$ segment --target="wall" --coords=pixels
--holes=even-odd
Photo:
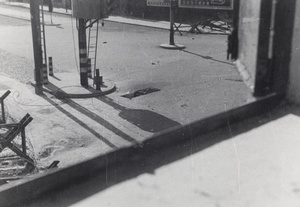
[[[59,8],[64,8],[68,7],[66,8],[71,9],[71,0],[52,0],[52,3],[54,7]],[[6,0],[10,2],[15,2],[30,3],[30,0]],[[46,5],[48,4],[48,0],[44,0],[44,4]]]
[[[291,102],[295,103],[300,104],[300,2],[296,0],[296,10],[294,26],[293,39],[292,46],[292,50],[290,68],[289,80],[288,93],[288,98]]]
[[[257,52],[258,34],[259,21],[260,7],[260,0],[241,0],[240,5],[241,5],[240,10],[240,16],[239,39],[243,41],[239,41],[239,53],[237,62],[237,66],[241,73],[245,81],[249,88],[253,90],[254,87],[257,57],[256,56]]]

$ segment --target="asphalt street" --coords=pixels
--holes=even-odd
[[[118,102],[122,102],[125,106],[148,109],[164,116],[181,124],[185,124],[199,119],[240,105],[247,102],[249,91],[243,82],[234,64],[226,59],[226,53],[227,35],[201,35],[193,34],[175,35],[175,42],[185,45],[187,49],[181,50],[165,50],[158,46],[163,43],[168,43],[169,33],[165,30],[113,22],[105,22],[105,26],[100,28],[97,65],[102,76],[115,82],[118,90],[109,96]],[[33,60],[31,26],[29,21],[19,20],[1,16],[1,31],[0,36],[1,42],[0,49],[2,54],[1,71],[24,82],[33,77]],[[64,72],[78,74],[78,57],[76,21],[71,16],[54,14],[53,19],[54,25],[46,25],[46,35],[47,55],[53,57],[54,73]],[[151,87],[161,91],[129,100],[121,96],[125,94]],[[0,6],[11,9],[11,13],[18,12],[30,12],[25,8]]]

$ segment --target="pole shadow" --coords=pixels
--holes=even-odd
[[[181,126],[181,124],[162,115],[152,111],[141,109],[132,109],[122,106],[118,104],[112,99],[106,96],[104,97],[97,97],[97,99],[111,106],[117,110],[119,111],[119,116],[123,119],[131,123],[141,129],[145,131],[155,133],[163,131],[170,128]]]
[[[234,66],[233,65],[233,64],[229,62],[219,60],[215,59],[214,58],[210,56],[206,56],[192,52],[191,52],[187,50],[183,49],[182,51],[186,53],[200,57],[204,59],[211,60],[225,64],[230,65]]]
[[[49,76],[59,81],[61,81],[61,79],[54,75],[53,76]]]
[[[92,129],[85,123],[78,118],[73,115],[62,107],[54,102],[54,101],[47,97],[48,96],[42,95],[44,96],[40,96],[43,98],[51,104],[58,110],[80,125],[82,127],[88,131],[100,140],[102,141],[110,147],[114,149],[118,148],[114,145],[114,144],[110,142],[104,137],[94,130]],[[68,100],[66,100],[66,104],[68,104]]]
[[[84,115],[88,117],[94,121],[98,123],[115,134],[119,136],[125,140],[131,143],[137,143],[137,141],[110,123],[106,120],[77,103],[73,101],[69,98],[65,98],[66,104],[79,112]],[[83,124],[84,128],[86,128],[90,130],[88,131],[93,131],[93,134],[100,139],[106,143],[110,146],[114,148],[117,148],[109,142],[103,137],[96,132],[91,129],[84,123],[73,115],[61,107],[55,104],[50,98],[44,97],[48,102],[52,103],[55,107],[75,121],[80,124]],[[49,90],[53,91],[53,89],[58,90],[58,87],[50,83],[49,82],[46,86]]]

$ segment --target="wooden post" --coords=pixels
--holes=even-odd
[[[35,92],[38,96],[39,95],[43,94],[42,77],[42,68],[43,68],[41,40],[40,16],[39,7],[39,1],[35,0],[30,0],[30,9],[31,19],[32,35],[33,45],[34,59],[35,67],[34,72],[36,84],[35,85]]]
[[[100,72],[99,69],[96,69],[96,74],[94,78],[95,80],[96,90],[101,90],[101,86],[103,82],[103,78],[104,77],[100,76]]]
[[[4,108],[4,102],[1,98],[1,103],[2,117],[2,122],[5,123],[6,123],[5,115]]]
[[[4,95],[1,96],[3,97],[0,97],[1,104],[2,116],[2,123],[6,123],[5,113],[4,100],[4,99],[12,92],[8,90]]]
[[[22,150],[25,155],[27,155],[26,148],[26,140],[25,129],[26,128],[22,129],[21,133],[22,143]]]

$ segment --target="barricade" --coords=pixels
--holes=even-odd
[[[0,120],[0,123],[6,123],[5,110],[4,103],[4,99],[11,93],[8,89],[8,91],[0,97],[1,108],[2,112],[2,120]]]
[[[29,163],[33,166],[34,166],[34,161],[27,155],[26,146],[25,127],[34,119],[28,114],[26,114],[20,121],[19,123],[7,124],[0,124],[0,128],[3,128],[9,130],[5,133],[0,135],[0,152],[7,147],[9,148],[19,156],[26,160]],[[21,134],[22,144],[22,149],[19,149],[19,146],[13,142],[12,141],[20,134]]]

